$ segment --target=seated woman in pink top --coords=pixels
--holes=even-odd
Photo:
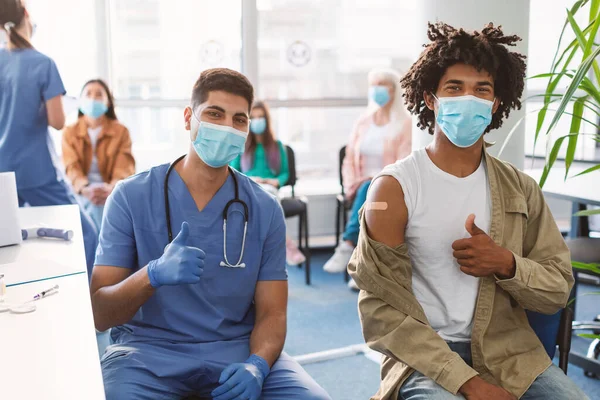
[[[346,149],[346,155],[343,163],[342,172],[345,191],[347,199],[354,201],[343,236],[343,242],[339,245],[334,254],[324,266],[325,270],[331,273],[341,272],[345,270],[358,239],[359,229],[359,221],[358,212],[366,200],[367,191],[372,178],[381,171],[383,167],[407,156],[411,153],[411,119],[405,108],[399,83],[401,77],[395,70],[381,68],[372,70],[368,75],[369,89],[369,106],[366,113],[357,120]],[[352,280],[348,286],[353,287]]]

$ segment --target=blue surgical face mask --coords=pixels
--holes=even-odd
[[[437,99],[439,106],[436,118],[437,123],[443,132],[452,143],[458,147],[465,148],[470,147],[476,143],[481,137],[492,120],[492,110],[494,102],[470,95],[455,97],[445,97],[437,98],[434,94],[433,96]]]
[[[390,100],[389,88],[385,86],[379,85],[369,87],[369,98],[381,107],[385,106]]]
[[[81,99],[79,108],[82,113],[87,116],[91,118],[97,119],[103,115],[108,111],[108,106],[103,102],[91,99],[86,97]]]
[[[202,161],[212,168],[219,168],[228,164],[244,151],[247,133],[238,130],[231,127],[200,121],[194,116],[199,123],[197,135],[193,143],[194,149]]]
[[[262,117],[258,118],[253,118],[250,123],[250,130],[253,134],[257,135],[261,135],[265,132],[266,128],[266,119]]]

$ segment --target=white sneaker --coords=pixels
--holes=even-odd
[[[355,281],[351,278],[347,285],[348,287],[349,288],[354,291],[360,291],[360,289],[357,285]]]
[[[353,253],[354,247],[343,241],[336,249],[334,254],[325,264],[323,268],[326,272],[333,273],[337,273],[345,271]]]

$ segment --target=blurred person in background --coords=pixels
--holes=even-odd
[[[0,172],[14,171],[16,176],[19,205],[44,206],[78,204],[73,192],[54,163],[56,156],[49,134],[49,127],[59,130],[64,127],[65,119],[62,98],[66,92],[57,67],[52,59],[34,49],[31,42],[35,26],[25,5],[21,0],[0,0],[0,29],[6,32],[8,40],[7,47],[0,50]],[[81,219],[88,275],[91,276],[97,242],[97,232],[90,218],[82,210]]]
[[[252,107],[250,129],[244,153],[236,158],[230,165],[234,168],[242,172],[258,183],[268,192],[277,197],[279,189],[286,184],[289,178],[289,167],[286,149],[282,142],[276,139],[272,129],[272,123],[268,106],[264,102],[258,101]],[[305,257],[293,240],[286,237],[286,261],[288,265],[298,265],[306,261]]]
[[[344,272],[358,241],[359,230],[359,210],[363,206],[372,177],[376,175],[386,166],[404,158],[410,154],[412,149],[411,124],[411,119],[405,107],[399,82],[401,78],[397,71],[386,68],[375,68],[368,74],[369,92],[369,105],[366,112],[356,122],[348,144],[342,168],[343,183],[347,200],[352,201],[352,208],[342,237],[343,241],[336,249],[334,255],[325,263],[324,268],[327,272],[335,273]],[[348,283],[351,288],[356,289],[352,280]]]
[[[81,199],[85,211],[89,214],[98,230],[100,229],[105,202],[117,182],[135,173],[135,162],[132,152],[132,143],[128,129],[118,121],[115,111],[114,99],[107,84],[103,80],[95,79],[87,82],[82,89],[79,102],[79,116],[77,122],[65,128],[62,139],[63,161],[67,175],[74,189]]]

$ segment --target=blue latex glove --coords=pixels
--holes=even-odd
[[[194,284],[199,282],[203,272],[205,255],[204,251],[194,247],[187,246],[187,242],[189,235],[189,227],[187,222],[183,222],[179,233],[159,259],[151,261],[148,265],[148,274],[151,285],[155,288],[165,285]]]
[[[264,381],[270,370],[268,363],[262,357],[255,355],[251,355],[245,363],[238,363],[228,366],[222,373],[219,380],[220,386],[215,389],[211,394],[214,400],[258,400],[261,394]]]

